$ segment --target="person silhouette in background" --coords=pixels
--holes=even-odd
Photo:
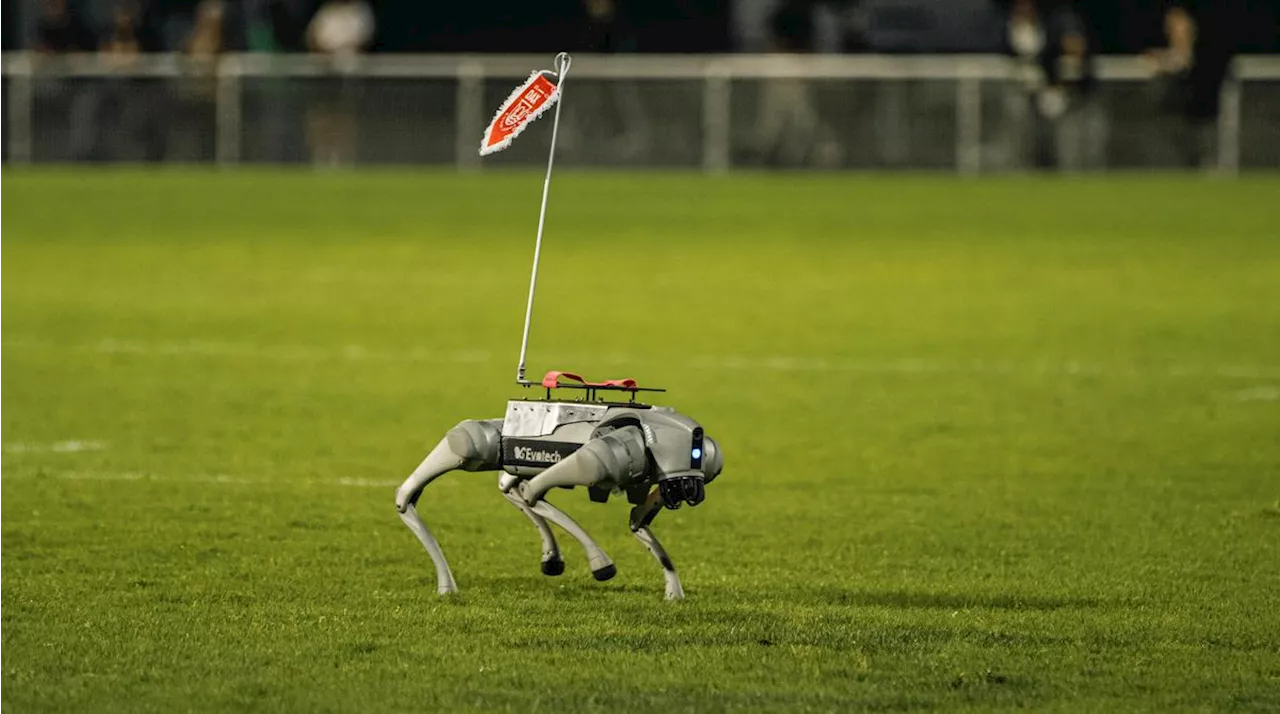
[[[107,78],[101,122],[109,131],[109,156],[114,159],[158,161],[164,158],[165,142],[162,121],[163,92],[156,79],[121,75]],[[136,0],[118,0],[112,10],[110,27],[101,41],[100,54],[111,66],[126,69],[137,62],[142,53],[159,51],[162,47],[158,36]]]
[[[664,134],[660,148],[653,143],[654,123],[672,119],[667,112],[648,113],[642,99],[640,84],[630,79],[620,78],[602,82],[584,82],[573,89],[574,99],[563,107],[565,130],[560,136],[561,146],[566,155],[581,161],[603,160],[613,162],[626,162],[653,156],[654,150],[663,150],[684,143],[683,154],[694,150],[686,145],[695,143],[681,132],[680,122],[674,121]],[[582,0],[580,49],[590,53],[613,54],[630,53],[637,51],[637,38],[623,3],[616,0]]]
[[[56,114],[67,117],[66,135],[67,157],[75,162],[93,159],[98,142],[98,116],[103,94],[98,86],[73,79],[48,79],[45,85],[54,102],[64,108]],[[41,57],[96,52],[98,45],[96,34],[66,0],[45,0],[37,26],[34,48]]]
[[[306,143],[304,114],[307,110],[299,95],[305,93],[306,85],[295,78],[276,75],[257,78],[246,96],[246,112],[261,119],[256,125],[247,123],[243,149],[250,160],[293,163],[307,160],[309,153]],[[251,52],[270,54],[302,52],[307,49],[306,30],[310,7],[306,0],[247,0],[245,7],[246,48]]]
[[[217,63],[220,56],[226,49],[226,7],[223,0],[202,0],[196,7],[191,29],[183,40],[181,49],[187,61],[184,66],[185,74],[176,82],[174,96],[174,131],[171,136],[175,144],[168,147],[172,158],[190,161],[208,161],[215,158],[216,141]]]
[[[1006,51],[1014,60],[1021,93],[1012,95],[1005,111],[1018,129],[1010,133],[1015,147],[1010,157],[1015,163],[1071,171],[1104,168],[1107,131],[1106,113],[1095,97],[1094,56],[1096,52],[1086,24],[1067,1],[1037,4],[1034,0],[1014,0],[1009,9],[1005,41]]]
[[[342,74],[337,80],[336,89],[326,85],[325,95],[308,113],[308,138],[313,166],[331,168],[354,164],[356,157],[357,127],[355,114],[358,101],[359,81]],[[354,63],[355,57],[369,47],[375,34],[375,18],[368,5],[360,0],[327,0],[314,15],[307,29],[308,48],[313,52],[324,55],[340,73]]]
[[[778,77],[761,81],[757,118],[751,142],[751,152],[765,165],[784,167],[812,166],[835,167],[843,161],[841,148],[835,139],[833,130],[821,120],[811,82],[794,77]],[[787,55],[808,54],[813,48],[813,14],[811,5],[804,0],[787,0],[770,17],[770,51],[778,55],[779,65],[787,62]]]
[[[1178,2],[1169,5],[1162,19],[1166,46],[1148,50],[1146,55],[1152,70],[1152,85],[1157,104],[1170,127],[1163,135],[1172,137],[1177,162],[1185,166],[1208,168],[1216,165],[1216,124],[1220,110],[1220,93],[1239,41],[1246,3],[1236,0],[1217,0],[1191,6]]]
[[[1060,2],[1047,13],[1045,27],[1046,41],[1039,60],[1045,77],[1045,86],[1039,95],[1038,110],[1052,124],[1052,149],[1050,159],[1053,165],[1063,171],[1097,170],[1105,167],[1108,126],[1105,110],[1097,98],[1094,65],[1095,47],[1087,26],[1068,2]]]
[[[89,53],[96,51],[98,44],[96,34],[83,20],[78,13],[64,0],[45,0],[41,16],[38,22],[34,49],[38,52],[45,54]]]
[[[1165,12],[1163,20],[1163,32],[1166,42],[1166,46],[1149,49],[1144,55],[1151,69],[1158,101],[1162,109],[1173,116],[1184,112],[1189,97],[1190,75],[1193,61],[1196,32],[1195,22],[1188,10],[1180,5],[1173,5]]]
[[[222,0],[202,0],[197,7],[194,25],[184,44],[184,50],[189,57],[202,61],[213,61],[224,49],[224,16],[225,8]]]

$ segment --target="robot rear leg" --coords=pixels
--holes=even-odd
[[[416,510],[416,505],[426,486],[443,474],[454,470],[477,471],[496,470],[500,465],[499,438],[502,420],[470,421],[463,422],[451,429],[398,489],[396,495],[396,506],[402,520],[418,539],[433,561],[437,573],[438,593],[445,594],[456,592],[457,587],[448,563],[437,541]]]

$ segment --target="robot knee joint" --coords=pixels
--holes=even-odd
[[[401,513],[405,513],[409,507],[415,505],[422,492],[422,488],[413,488],[407,483],[397,489],[395,502],[397,510]]]

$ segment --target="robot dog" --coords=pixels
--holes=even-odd
[[[592,501],[606,503],[614,492],[624,494],[631,505],[630,528],[664,569],[667,599],[680,599],[685,595],[672,561],[649,527],[662,508],[675,509],[684,504],[695,507],[705,499],[705,486],[714,480],[724,466],[721,450],[697,422],[671,408],[637,403],[636,392],[648,391],[629,379],[592,383],[573,373],[551,372],[544,377],[545,399],[509,401],[504,419],[463,421],[451,430],[396,492],[396,505],[405,524],[412,530],[434,561],[441,595],[457,591],[449,565],[434,537],[414,508],[426,485],[448,471],[504,471],[497,484],[504,496],[533,522],[543,541],[541,572],[552,577],[564,572],[565,565],[548,521],[559,526],[583,544],[595,579],[605,582],[616,574],[614,563],[577,523],[545,499],[551,488],[586,487]],[[552,399],[552,390],[581,389],[582,399]],[[629,393],[628,401],[605,401],[598,394]]]
[[[548,577],[563,574],[565,565],[549,522],[557,525],[583,544],[595,579],[605,582],[616,574],[614,563],[577,523],[545,499],[551,488],[586,487],[592,501],[606,503],[613,493],[624,493],[631,506],[630,529],[664,568],[667,600],[683,599],[684,592],[670,557],[649,527],[660,510],[699,505],[705,499],[705,488],[723,469],[722,449],[696,421],[670,408],[637,403],[637,393],[665,391],[640,387],[631,379],[590,382],[573,373],[552,371],[540,383],[546,398],[510,400],[503,419],[467,420],[455,425],[398,489],[395,503],[400,516],[434,560],[440,595],[456,592],[457,586],[438,542],[417,513],[416,505],[426,486],[447,471],[503,471],[497,484],[504,496],[530,519],[539,532],[543,547],[541,569]],[[516,382],[527,389],[535,384],[525,379],[528,340],[563,89],[571,58],[563,52],[555,58],[556,71],[536,71],[506,99],[483,136],[480,153],[484,155],[505,149],[532,121],[555,104],[555,113]],[[578,398],[556,399],[552,391],[578,390]],[[608,397],[625,395],[626,401],[613,401]]]

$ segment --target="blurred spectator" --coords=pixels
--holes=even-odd
[[[336,88],[336,95],[325,96],[308,114],[308,138],[313,164],[317,166],[335,167],[354,163],[357,142],[355,113],[358,102],[359,80],[343,75]],[[327,0],[312,18],[307,31],[308,44],[312,52],[321,53],[330,57],[336,68],[340,71],[349,65],[357,54],[367,49],[374,37],[375,21],[369,6],[360,0]]]
[[[1045,30],[1047,40],[1041,56],[1041,64],[1047,82],[1039,103],[1039,112],[1053,123],[1053,151],[1051,159],[1056,167],[1069,171],[1104,169],[1108,128],[1105,109],[1097,98],[1094,67],[1095,43],[1086,25],[1068,2],[1061,2],[1048,13]]]
[[[653,116],[646,114],[637,83],[626,78],[602,83],[595,82],[580,84],[574,92],[576,98],[565,106],[565,130],[561,136],[562,146],[567,155],[584,153],[595,159],[610,161],[631,161],[645,155],[650,149],[653,122],[662,120],[664,115]],[[587,52],[612,54],[634,52],[637,40],[627,15],[625,4],[615,0],[581,0],[585,33],[580,47]],[[679,137],[667,136],[665,141],[676,141]]]
[[[761,82],[758,114],[752,141],[752,151],[765,165],[794,166],[810,165],[832,167],[839,165],[843,159],[841,148],[834,138],[834,132],[821,120],[811,84],[801,79],[782,77]],[[789,0],[776,10],[771,18],[771,51],[781,55],[807,53],[811,51],[813,38],[813,17],[811,5],[804,0]],[[787,63],[786,59],[780,56],[778,63]]]
[[[224,36],[225,31],[224,22],[225,7],[222,0],[202,0],[197,7],[194,25],[184,44],[183,50],[190,58],[203,61],[211,61],[225,49]]]
[[[1011,4],[1006,25],[1006,35],[1005,39],[1007,52],[1015,59],[1017,79],[1028,93],[1034,95],[1043,84],[1044,80],[1039,59],[1046,45],[1046,35],[1034,0],[1014,0]]]
[[[814,21],[812,3],[802,0],[786,0],[770,15],[768,51],[778,53],[808,53],[813,49]]]
[[[1186,166],[1196,166],[1204,161],[1212,144],[1212,138],[1200,130],[1190,113],[1193,92],[1192,73],[1196,61],[1197,25],[1189,9],[1182,4],[1171,4],[1163,15],[1163,33],[1166,46],[1148,49],[1145,55],[1152,69],[1151,93],[1159,111],[1160,128],[1145,134],[1149,152],[1157,155],[1173,151],[1175,163]],[[1172,145],[1166,144],[1171,139]]]
[[[1247,23],[1254,17],[1260,3],[1249,0],[1218,0],[1214,2],[1197,4],[1196,22],[1197,28],[1193,62],[1189,79],[1190,91],[1187,107],[1187,114],[1197,138],[1195,145],[1199,166],[1217,166],[1217,121],[1220,110],[1221,91],[1230,69],[1233,57],[1244,46]],[[1273,40],[1280,37],[1273,15],[1270,25],[1264,25],[1264,33],[1269,31]],[[1280,7],[1280,2],[1273,0],[1269,3],[1274,11]]]
[[[299,94],[304,91],[305,84],[287,76],[264,76],[244,83],[245,111],[261,118],[261,131],[248,133],[244,150],[256,160],[293,163],[305,160],[307,153],[303,116],[305,111],[300,102]],[[250,52],[287,53],[306,51],[306,0],[248,0],[245,5],[246,47]]]
[[[866,8],[861,0],[829,0],[815,5],[815,50],[823,52],[859,53],[870,51],[869,24],[870,18]]]
[[[367,49],[374,36],[375,24],[374,16],[369,6],[360,0],[329,0],[320,7],[308,26],[308,40],[311,50],[337,57],[348,57]]]
[[[101,47],[102,53],[110,58],[121,60],[120,64],[126,64],[142,51],[138,28],[139,14],[135,3],[127,1],[117,3],[113,9],[111,25],[104,38]]]
[[[169,153],[179,160],[196,161],[208,161],[214,158],[216,144],[217,62],[220,55],[227,50],[227,27],[226,4],[221,0],[201,0],[196,7],[191,28],[182,42],[181,48],[187,59],[186,74],[177,84],[170,138]]]
[[[158,161],[163,158],[165,149],[160,114],[162,95],[155,79],[119,75],[107,78],[103,85],[103,100],[98,119],[110,140],[106,150],[113,158],[124,159],[142,157],[149,161]],[[141,53],[161,50],[160,42],[151,25],[150,18],[145,17],[136,0],[118,0],[112,9],[110,26],[102,39],[100,52],[106,62],[115,67],[127,68],[135,62]]]
[[[251,51],[270,52],[295,52],[305,50],[305,24],[301,19],[298,3],[287,0],[251,0],[247,3],[245,16],[247,49]]]
[[[587,28],[586,49],[592,52],[613,53],[627,53],[636,51],[636,37],[627,17],[616,0],[582,0],[587,19]]]
[[[1044,12],[1034,0],[1015,0],[1010,6],[1006,28],[1006,50],[1015,60],[1021,95],[1012,95],[1007,110],[1019,130],[1012,133],[1018,154],[1029,153],[1031,165],[1069,170],[1097,169],[1104,167],[1107,130],[1106,116],[1095,95],[1094,57],[1096,50],[1086,25],[1068,2],[1050,3]]]
[[[37,29],[35,49],[40,52],[49,53],[84,53],[96,51],[98,45],[96,34],[68,4],[66,0],[45,0],[42,14]]]
[[[1015,64],[1017,88],[1006,95],[1005,114],[1011,129],[1002,133],[1005,146],[1003,163],[1012,166],[1045,165],[1047,153],[1045,149],[1049,128],[1042,115],[1039,94],[1046,84],[1041,59],[1048,41],[1035,0],[1013,0],[1008,11],[1005,36],[1005,47]]]
[[[1163,22],[1164,34],[1167,43],[1165,47],[1149,49],[1145,54],[1153,69],[1154,83],[1160,104],[1168,113],[1181,114],[1185,109],[1189,94],[1189,82],[1194,53],[1196,33],[1195,23],[1189,11],[1184,6],[1174,5],[1166,11]]]
[[[95,158],[98,141],[97,117],[102,100],[101,93],[95,85],[75,79],[54,79],[42,86],[55,104],[65,108],[59,114],[66,117],[69,158],[74,161],[85,161]],[[45,0],[36,31],[35,49],[42,54],[51,55],[95,52],[98,45],[96,34],[66,0]]]

